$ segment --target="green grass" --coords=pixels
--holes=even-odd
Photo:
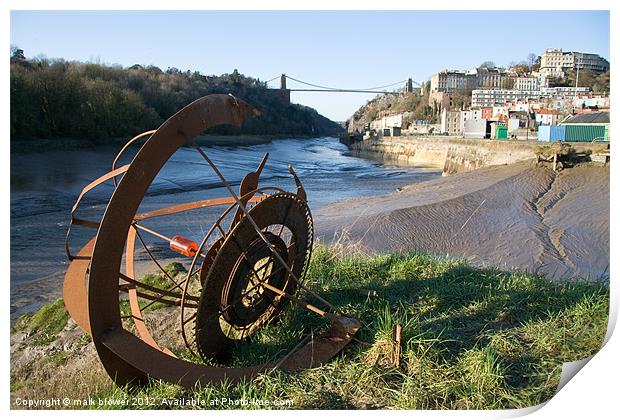
[[[175,279],[178,275],[187,273],[187,271],[181,263],[175,262],[170,262],[163,267],[164,273],[161,269],[155,273],[145,274],[139,281],[150,286],[159,288],[165,290],[171,289],[174,285],[170,279],[170,278]],[[149,301],[139,297],[139,305],[146,308],[145,311],[152,311],[167,306],[159,301],[149,305]],[[131,313],[130,301],[124,298],[120,303],[121,316],[129,316]],[[154,291],[149,293],[157,295]]]
[[[418,254],[338,258],[327,248],[319,247],[314,253],[307,278],[309,287],[347,314],[360,320],[362,327],[355,340],[326,365],[296,373],[276,371],[249,382],[235,385],[219,384],[191,391],[157,381],[139,391],[129,394],[114,386],[96,393],[93,397],[126,400],[92,408],[184,408],[170,405],[170,399],[180,398],[204,400],[207,408],[262,408],[254,405],[209,404],[223,399],[244,400],[292,401],[292,405],[271,408],[297,408],[488,409],[519,408],[539,404],[551,398],[558,384],[562,363],[591,356],[600,348],[607,326],[609,291],[605,282],[554,282],[535,275],[473,268],[462,262],[438,259]],[[296,306],[291,306],[278,320],[238,345],[231,365],[238,366],[265,362],[285,354],[310,330],[320,331],[327,323],[322,319]],[[399,367],[391,362],[391,331],[395,322],[402,325],[402,357]],[[131,404],[132,398],[149,398],[152,404],[137,407]],[[368,297],[368,289],[376,292],[376,297]],[[303,295],[313,304],[321,305],[309,296]]]
[[[22,315],[17,321],[13,330],[27,330],[32,337],[30,343],[37,345],[41,345],[50,343],[56,339],[59,332],[63,330],[69,320],[69,316],[65,308],[63,299],[59,299],[49,304],[45,305],[35,313],[27,314]]]

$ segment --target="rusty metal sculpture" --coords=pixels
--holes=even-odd
[[[338,353],[352,338],[359,328],[359,322],[343,315],[332,305],[308,289],[303,282],[312,249],[313,225],[303,186],[290,165],[289,170],[297,187],[295,194],[276,187],[258,187],[259,176],[267,160],[266,154],[256,171],[248,173],[241,182],[239,194],[235,193],[218,169],[193,139],[208,128],[221,124],[240,125],[246,117],[259,114],[250,105],[229,95],[210,95],[195,101],[179,111],[157,129],[135,137],[124,146],[114,160],[111,171],[89,184],[83,189],[71,211],[71,221],[66,240],[66,252],[71,263],[66,273],[63,291],[67,310],[79,326],[91,336],[104,368],[119,386],[144,383],[150,378],[160,379],[187,387],[201,386],[218,381],[236,382],[276,368],[292,371],[317,366]],[[242,368],[215,367],[183,360],[157,343],[146,324],[142,312],[155,303],[180,307],[181,335],[191,352],[199,354],[206,363],[213,359],[223,363],[231,356],[232,344],[249,336],[274,319],[289,300],[331,320],[328,330],[307,342],[301,342],[286,356],[274,362]],[[230,197],[188,202],[147,212],[137,213],[146,191],[163,166],[178,149],[186,146],[195,148],[225,185]],[[200,243],[176,235],[171,237],[144,225],[145,220],[213,206],[227,206]],[[166,240],[171,249],[192,260],[185,279],[178,281],[169,275],[146,245],[141,232]],[[112,181],[115,188],[100,222],[77,218],[77,210],[85,194],[105,181]],[[158,287],[136,279],[134,263],[136,238],[165,277],[171,287]],[[69,246],[72,225],[96,229],[98,233],[74,256]],[[130,145],[142,138],[148,138],[129,164],[117,168],[117,164]],[[324,311],[297,297],[298,289],[304,289],[329,309]],[[127,293],[132,315],[123,316],[119,307],[122,293]],[[135,328],[126,328],[123,322],[126,318],[134,321]]]

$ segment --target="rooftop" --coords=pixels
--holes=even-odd
[[[577,124],[598,123],[609,123],[610,121],[609,116],[609,112],[592,112],[590,113],[577,115],[571,118],[564,122],[564,124]]]

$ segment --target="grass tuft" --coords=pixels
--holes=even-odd
[[[64,305],[64,300],[61,298],[49,304],[45,305],[36,312],[32,314],[25,314],[17,320],[13,331],[24,330],[32,337],[30,341],[32,344],[39,345],[49,344],[57,338],[58,333],[64,329],[67,324],[69,317]]]

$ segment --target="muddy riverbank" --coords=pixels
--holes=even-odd
[[[558,279],[581,277],[597,279],[607,277],[609,272],[609,167],[580,166],[555,173],[550,168],[526,162],[516,164],[490,167],[411,185],[399,192],[387,195],[345,201],[324,207],[315,214],[318,237],[324,242],[344,244],[364,253],[403,252],[414,250],[435,255],[462,258],[477,266],[488,266],[537,272]]]

